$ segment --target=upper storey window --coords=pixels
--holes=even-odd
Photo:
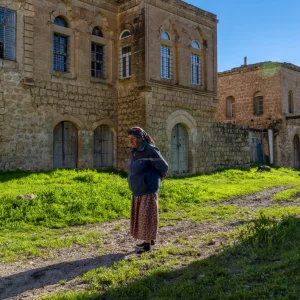
[[[66,20],[62,17],[56,17],[54,21],[54,24],[62,27],[68,27],[68,24]]]
[[[199,43],[198,42],[194,40],[193,42],[192,40],[191,47],[193,48],[200,49]]]
[[[164,39],[170,40],[170,38],[169,34],[165,31],[164,30],[161,34],[161,38]]]
[[[253,114],[256,115],[262,115],[263,113],[263,95],[259,92],[255,94],[253,100]]]
[[[120,48],[120,77],[121,79],[130,78],[131,76],[131,44],[126,44]],[[120,40],[122,40],[127,38],[131,36],[131,32],[128,30],[124,30],[120,35]]]
[[[54,32],[53,39],[53,70],[63,72],[68,72],[69,70],[69,39],[70,37],[63,34],[59,32]],[[68,24],[66,20],[62,17],[58,17],[54,20],[54,24],[61,27],[68,27]]]
[[[235,114],[235,102],[234,97],[230,96],[228,98],[227,96],[226,103],[226,118],[234,118]]]
[[[15,60],[16,58],[16,12],[8,9],[6,8],[0,7],[0,58],[6,59],[9,60]]]
[[[100,28],[98,27],[94,27],[92,33],[92,35],[100,37],[103,37],[103,34]]]
[[[120,39],[124,39],[130,36],[131,36],[131,34],[129,30],[125,30],[121,33],[120,38]]]
[[[105,79],[105,45],[92,41],[91,46],[91,76],[95,78]],[[102,38],[103,36],[101,29],[97,27],[95,27],[92,32],[92,35],[98,37]]]
[[[168,47],[162,45],[161,48],[161,78],[166,79],[171,79],[171,49]]]
[[[294,113],[294,109],[293,96],[293,92],[291,91],[289,91],[288,98],[288,112],[290,113]]]

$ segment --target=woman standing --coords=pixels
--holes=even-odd
[[[155,147],[153,139],[140,127],[134,127],[128,130],[128,136],[129,144],[131,148],[130,152],[130,156],[128,164],[128,178],[129,186],[132,192],[131,223],[131,233],[132,237],[145,241],[143,243],[136,245],[140,250],[136,253],[140,254],[151,250],[151,245],[154,245],[157,236],[158,220],[158,192],[161,180],[163,180],[167,173],[168,169],[168,164],[161,155],[158,148]]]

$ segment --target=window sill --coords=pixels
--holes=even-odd
[[[109,84],[110,83],[108,79],[104,78],[103,79],[101,78],[94,77],[90,77],[90,82],[97,83]]]
[[[6,68],[17,68],[18,64],[16,60],[9,60],[2,58],[0,58],[0,65],[3,69],[3,67]]]
[[[132,77],[131,76],[129,77],[120,78],[119,80],[125,81],[126,80],[130,80]]]
[[[76,76],[70,72],[63,72],[59,71],[51,70],[51,75],[54,76],[66,78],[71,79],[76,79]]]

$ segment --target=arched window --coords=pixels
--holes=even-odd
[[[130,36],[131,36],[131,34],[129,30],[125,30],[121,33],[120,38],[120,39],[124,39]]]
[[[254,94],[253,101],[253,114],[256,115],[262,115],[263,113],[263,96],[261,92],[258,92]]]
[[[228,98],[227,96],[226,103],[226,118],[234,118],[235,114],[235,101],[234,97],[230,96]]]
[[[104,43],[103,42],[103,34],[100,28],[98,27],[94,27],[92,32],[91,53],[91,76],[92,78],[96,78],[105,79],[106,75],[105,69],[106,67],[106,48]]]
[[[66,27],[67,29],[68,25],[68,24],[65,18],[60,16],[59,16],[55,18],[54,23],[54,24],[62,27]]]
[[[103,37],[103,34],[100,28],[98,27],[94,27],[92,33],[92,35],[100,37]]]
[[[291,91],[289,91],[288,96],[288,111],[289,113],[293,113],[294,111],[293,95],[293,92]]]
[[[170,40],[170,38],[169,34],[165,31],[164,30],[161,34],[161,38],[164,39]]]
[[[193,48],[200,49],[200,46],[198,42],[194,40],[193,40],[191,44],[192,49]]]
[[[68,72],[69,70],[69,47],[70,37],[65,34],[64,30],[61,30],[56,28],[53,37],[53,70],[55,71],[64,72]],[[54,21],[54,24],[58,26],[68,28],[68,24],[65,18],[61,16],[57,16]]]

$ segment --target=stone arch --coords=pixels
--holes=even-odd
[[[57,5],[56,10],[50,13],[50,24],[53,24],[56,17],[61,16],[63,16],[68,22],[70,30],[71,29],[77,29],[79,25],[79,21],[78,20],[73,14],[72,8],[69,2],[67,1],[65,2],[61,2]]]
[[[112,38],[113,36],[113,30],[109,27],[108,22],[106,17],[102,12],[98,12],[95,16],[93,22],[89,24],[89,34],[91,35],[94,28],[96,27],[100,27],[102,31],[104,38]]]
[[[183,110],[177,110],[169,115],[166,122],[167,124],[167,138],[169,147],[169,151],[170,155],[169,160],[172,156],[172,133],[175,126],[179,124],[183,126],[187,132],[188,136],[188,173],[194,173],[196,167],[194,162],[195,158],[195,145],[197,134],[197,124],[195,119],[187,112]],[[172,166],[171,171],[172,173]]]
[[[77,129],[79,131],[83,130],[84,126],[84,120],[78,117],[72,116],[74,115],[65,114],[64,115],[60,115],[54,118],[53,117],[52,124],[52,128],[53,128],[59,123],[64,121],[68,121],[74,124],[74,125]]]
[[[118,38],[120,38],[120,34],[125,30],[129,30],[131,34],[132,37],[134,33],[134,28],[132,24],[128,23],[122,23],[118,30]]]
[[[170,19],[166,19],[163,24],[159,27],[158,31],[158,35],[157,37],[159,41],[161,38],[161,34],[164,30],[165,31],[169,34],[171,41],[178,41],[179,39],[179,35],[173,20]]]

